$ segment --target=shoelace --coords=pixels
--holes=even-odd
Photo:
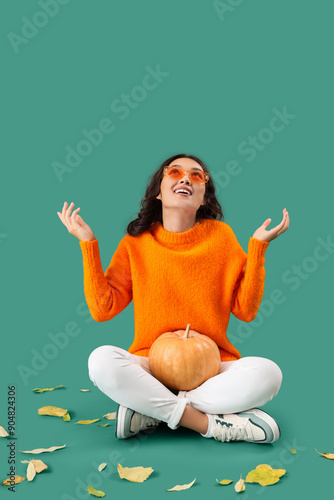
[[[213,428],[212,433],[215,439],[228,442],[234,440],[238,441],[239,440],[243,440],[248,437],[247,431],[245,426],[241,427],[226,427],[220,426],[219,424]]]
[[[152,418],[154,417],[145,416],[145,420],[143,422],[144,426],[147,427],[152,427],[157,426],[160,422],[156,419]]]

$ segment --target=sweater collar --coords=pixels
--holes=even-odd
[[[156,240],[162,243],[175,244],[182,244],[194,242],[202,237],[208,228],[208,225],[211,221],[207,219],[203,219],[197,221],[192,228],[186,231],[182,232],[171,232],[164,229],[162,222],[158,221],[152,225],[151,230],[150,228],[151,233]]]

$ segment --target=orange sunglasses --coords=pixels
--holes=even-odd
[[[192,182],[199,183],[207,183],[210,177],[210,175],[206,172],[205,172],[198,170],[192,170],[188,171],[183,169],[180,167],[173,166],[169,166],[164,168],[163,173],[165,175],[175,179],[180,179],[186,174],[188,174],[189,178]]]

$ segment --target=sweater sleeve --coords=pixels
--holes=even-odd
[[[250,237],[248,248],[248,253],[244,260],[247,259],[236,282],[233,292],[231,307],[231,311],[234,316],[243,321],[248,322],[252,321],[256,316],[262,300],[264,290],[265,272],[265,266],[264,268],[265,259],[264,255],[269,243]]]
[[[83,257],[84,281],[84,290],[87,304],[93,318],[96,322],[103,322],[111,319],[123,310],[132,301],[132,285],[131,270],[128,252],[123,238],[120,242],[105,273],[103,271],[99,251],[98,240],[88,241],[80,241],[80,245]]]

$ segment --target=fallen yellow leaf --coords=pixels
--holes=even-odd
[[[102,463],[98,466],[98,470],[101,471],[107,466],[107,463]]]
[[[17,475],[14,476],[14,483],[16,484],[20,483],[25,480],[25,477]],[[2,485],[11,485],[13,482],[10,477],[7,479],[3,480]]]
[[[286,472],[286,470],[282,469],[273,469],[270,465],[266,464],[261,464],[257,466],[256,469],[265,469],[270,470],[273,474],[275,476],[279,478],[285,474]]]
[[[100,420],[101,419],[96,419],[92,420],[81,420],[75,423],[78,424],[90,424]]]
[[[244,481],[242,478],[242,475],[241,475],[239,480],[235,485],[235,491],[237,492],[241,492],[245,490],[245,486]]]
[[[105,495],[105,493],[103,491],[97,490],[94,488],[88,485],[88,493],[97,497],[104,497]]]
[[[298,452],[294,449],[290,449],[290,451],[292,454],[296,454]]]
[[[38,414],[43,415],[47,415],[61,417],[65,415],[68,411],[69,410],[53,406],[45,406],[38,409]]]
[[[0,425],[0,437],[7,437],[9,435],[7,431],[5,430],[3,426]]]
[[[69,421],[71,420],[70,415],[68,412],[64,415],[63,416],[63,420],[65,421]]]
[[[31,450],[24,451],[22,450],[17,450],[25,453],[31,453],[36,454],[46,452],[52,452],[58,449],[64,448],[66,445],[66,444],[62,446],[54,446],[47,449],[46,448],[42,448]]]
[[[116,417],[116,412],[112,412],[114,413],[108,413],[103,416],[103,417],[108,419],[111,420],[115,419]]]
[[[106,424],[96,424],[99,426],[103,427],[110,426],[110,424],[108,423]]]
[[[26,476],[28,480],[28,481],[32,481],[34,478],[36,474],[36,471],[33,463],[30,461],[28,465],[27,470]]]
[[[317,452],[318,453],[328,459],[333,460],[334,458],[334,454],[332,453],[321,453],[319,452],[315,449]]]
[[[64,385],[59,385],[53,388],[36,388],[32,390],[36,392],[37,393],[41,393],[47,391],[51,391],[58,388],[62,387],[66,388],[65,387]]]
[[[85,389],[80,389],[80,391],[84,392],[88,392],[91,390]]]
[[[225,485],[227,485],[233,482],[232,480],[225,479],[221,481],[218,481],[218,479],[215,480],[220,484]]]
[[[167,489],[167,491],[179,491],[183,490],[188,489],[193,485],[196,479],[196,476],[195,478],[191,483],[182,485],[177,485],[170,489]]]
[[[150,467],[145,468],[141,466],[133,467],[123,467],[119,463],[117,468],[120,478],[123,478],[133,482],[142,482],[146,480],[154,470]]]
[[[246,477],[246,482],[251,483],[257,482],[263,486],[270,485],[274,484],[279,481],[279,477],[275,476],[270,470],[266,469],[256,469],[249,472]]]
[[[32,462],[34,466],[36,473],[39,473],[48,468],[48,466],[40,460],[38,459],[33,459],[31,460],[24,460],[20,462],[23,463],[28,463]]]

